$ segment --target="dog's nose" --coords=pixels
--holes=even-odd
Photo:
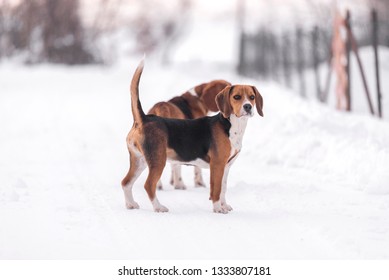
[[[251,104],[244,104],[243,108],[244,108],[245,111],[249,113],[250,112],[252,108]]]

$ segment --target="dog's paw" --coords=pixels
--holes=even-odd
[[[206,187],[206,184],[201,180],[202,181],[197,181],[196,179],[195,184],[195,188],[201,188]]]
[[[155,198],[150,202],[152,202],[153,208],[155,212],[167,212],[169,211],[167,207],[163,206],[158,200],[159,199]]]
[[[168,209],[168,208],[162,205],[160,205],[154,208],[154,210],[155,212],[162,213],[170,211]]]
[[[186,190],[187,188],[185,184],[181,182],[175,185],[174,186],[175,189],[180,190]]]
[[[228,209],[227,208],[222,206],[220,202],[215,202],[217,203],[214,203],[213,207],[213,211],[214,213],[218,213],[227,214],[228,213]]]
[[[226,203],[222,203],[221,206],[222,208],[227,210],[228,211],[232,211],[233,209],[230,205]]]
[[[163,190],[163,186],[161,181],[158,181],[157,185],[157,189],[159,190]]]
[[[126,202],[125,205],[127,209],[139,209],[139,204],[134,201],[130,202]]]
[[[214,209],[216,208],[213,209],[214,213],[228,214],[228,210],[223,208]]]

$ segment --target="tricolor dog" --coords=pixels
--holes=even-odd
[[[181,95],[173,98],[165,102],[158,102],[149,110],[148,114],[151,114],[166,118],[183,119],[194,119],[206,116],[210,112],[217,112],[218,110],[215,100],[216,95],[227,86],[231,85],[230,83],[224,80],[214,80],[210,82],[198,85]],[[172,173],[170,183],[177,189],[187,189],[181,177],[181,165],[177,164],[171,164]],[[195,165],[195,187],[206,187],[202,177],[201,168]],[[160,180],[158,183],[158,188],[162,190],[162,184]]]
[[[220,113],[215,116],[189,120],[163,118],[155,115],[146,115],[143,110],[139,98],[139,83],[143,68],[143,60],[137,68],[131,81],[131,104],[134,123],[127,137],[127,145],[130,156],[130,167],[128,172],[121,184],[124,192],[126,207],[130,209],[140,208],[133,198],[132,189],[135,181],[145,168],[149,167],[149,173],[144,186],[155,212],[168,212],[167,208],[160,203],[156,195],[156,188],[167,160],[173,163],[191,165],[210,168],[210,199],[213,203],[213,211],[217,213],[227,213],[233,209],[226,201],[227,179],[229,168],[237,157],[241,149],[243,135],[247,124],[248,118],[254,115],[253,107],[255,106],[259,115],[263,117],[263,100],[255,86],[243,85],[226,86],[216,97],[216,103]]]

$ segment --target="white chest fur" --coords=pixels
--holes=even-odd
[[[243,137],[247,124],[248,118],[247,116],[243,116],[239,118],[232,114],[230,118],[231,127],[229,133],[229,138],[231,145],[231,152],[230,157],[233,156],[241,150]]]

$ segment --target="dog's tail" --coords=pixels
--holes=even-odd
[[[145,114],[142,108],[141,103],[139,99],[139,84],[140,78],[142,74],[144,66],[144,58],[143,58],[136,69],[132,79],[130,88],[131,96],[131,105],[134,122],[140,124],[143,120],[145,116]]]

